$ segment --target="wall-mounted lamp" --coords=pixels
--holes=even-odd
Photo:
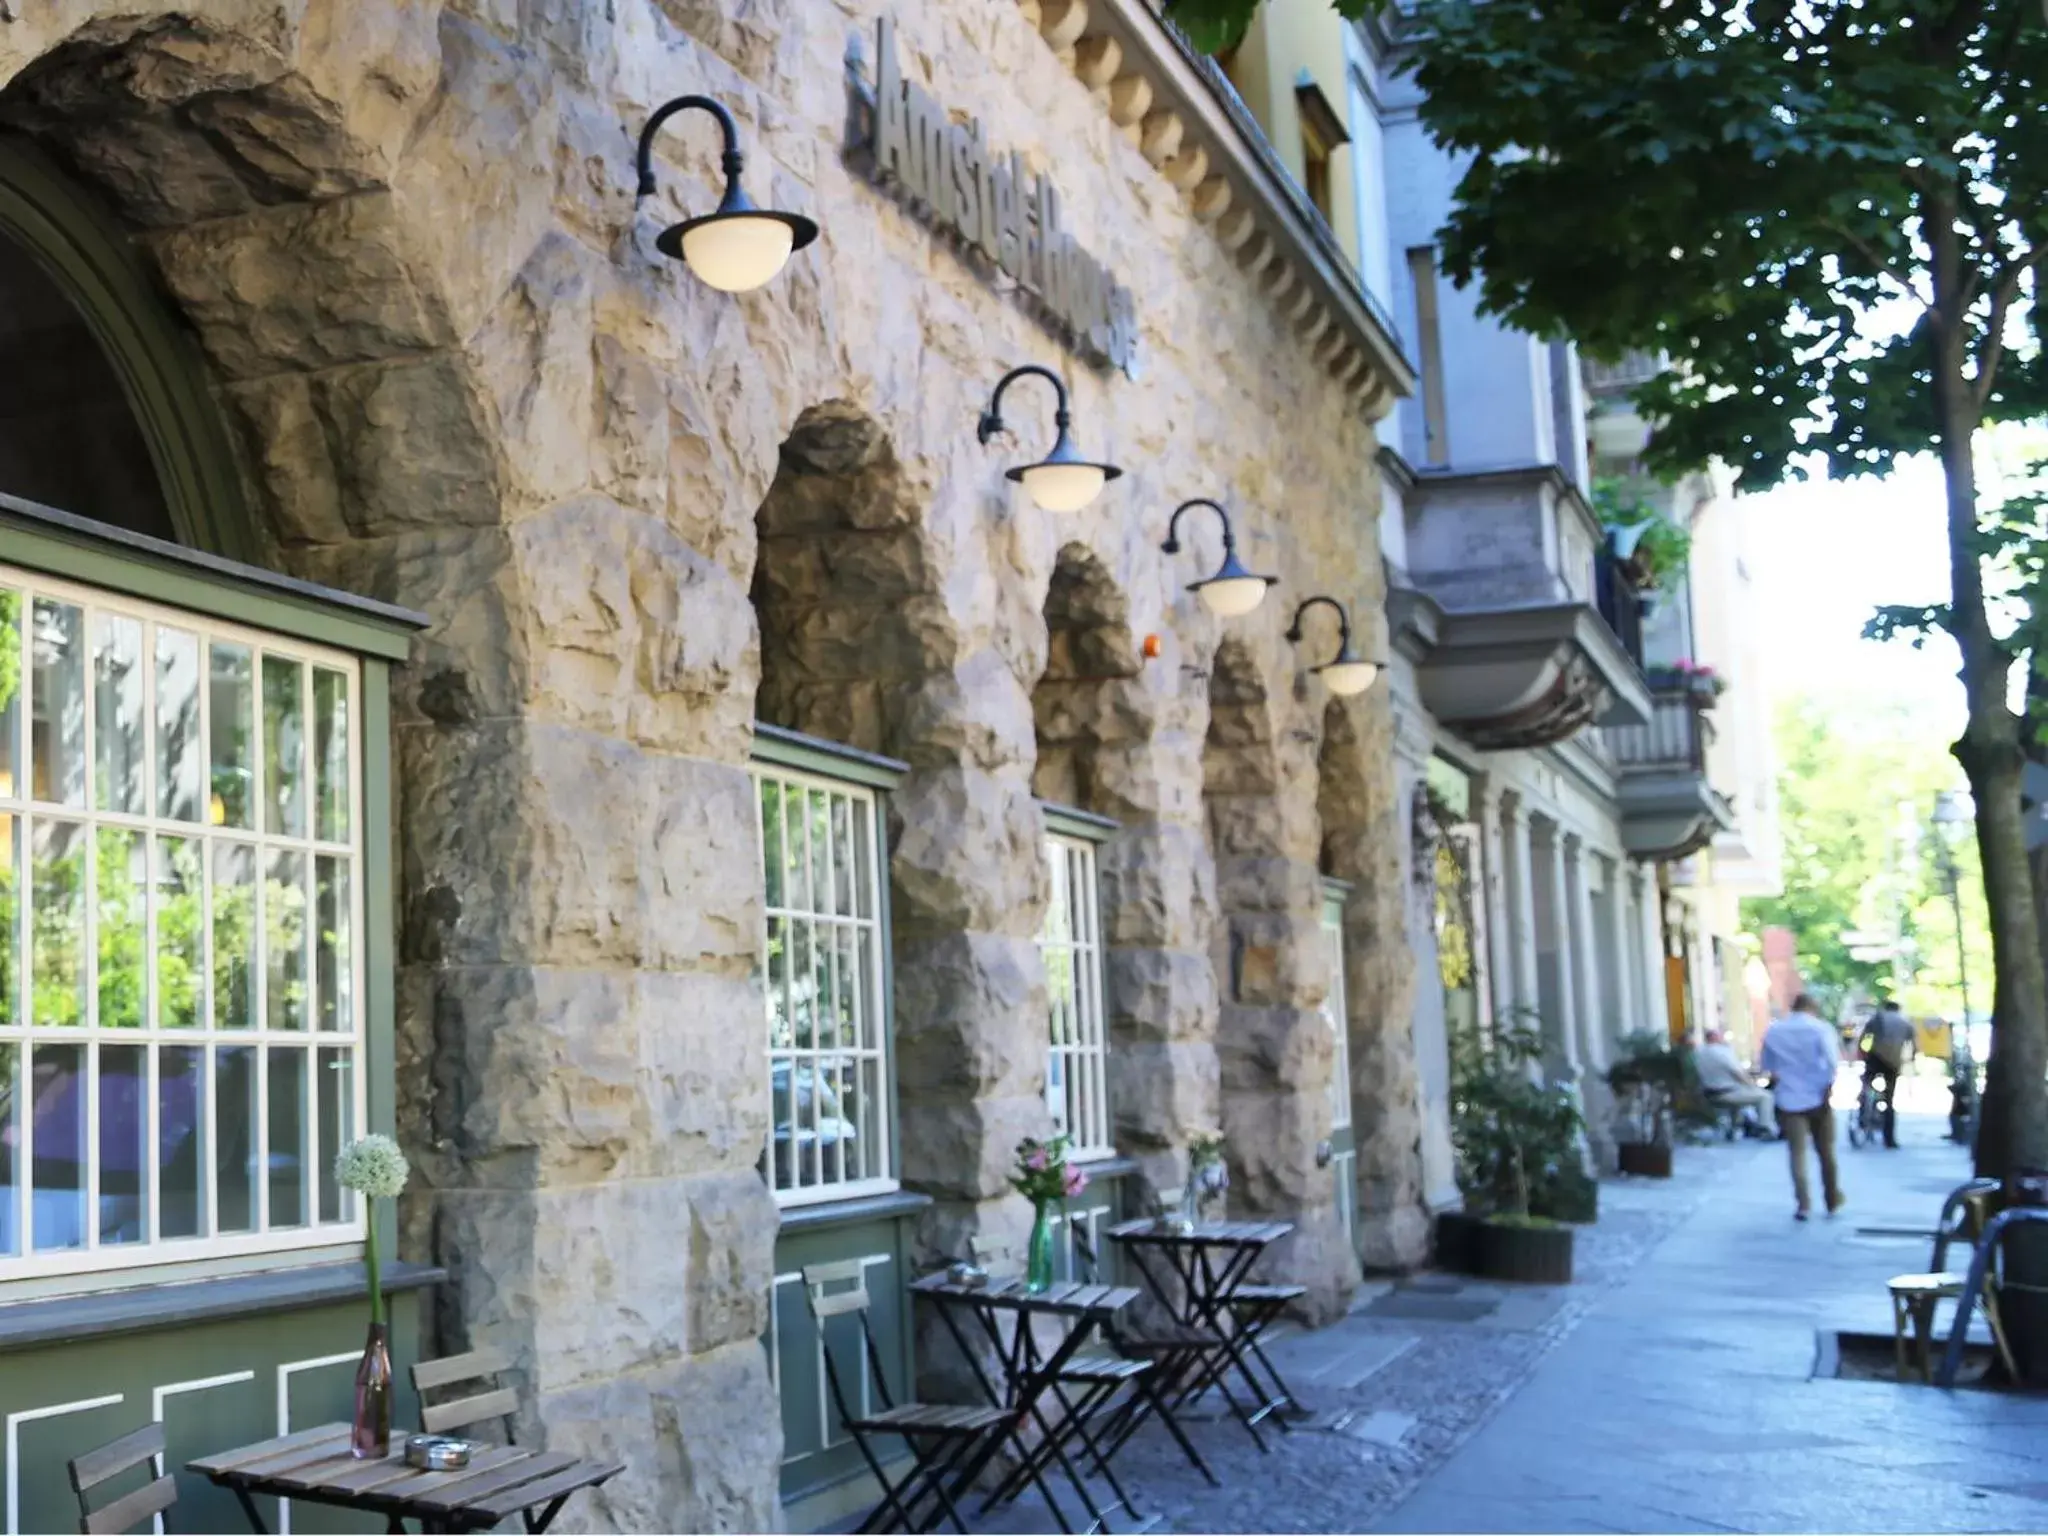
[[[1071,419],[1066,382],[1056,372],[1039,365],[1024,365],[1011,369],[998,383],[978,424],[978,439],[985,446],[996,434],[1007,430],[1000,411],[1003,396],[1010,383],[1026,375],[1041,377],[1051,383],[1056,395],[1055,424],[1057,438],[1043,460],[1006,470],[1006,478],[1021,484],[1038,507],[1053,512],[1078,512],[1093,502],[1107,482],[1123,474],[1118,466],[1086,460],[1074,446],[1069,433]]]
[[[1277,584],[1278,578],[1251,573],[1238,561],[1230,516],[1220,504],[1206,498],[1194,498],[1182,503],[1172,514],[1167,538],[1160,548],[1169,555],[1180,552],[1177,532],[1180,519],[1190,508],[1203,507],[1215,511],[1222,523],[1223,559],[1217,571],[1210,577],[1189,584],[1187,590],[1198,595],[1206,607],[1220,618],[1234,618],[1250,613],[1261,603],[1268,587]]]
[[[639,140],[637,198],[652,196],[657,188],[652,166],[652,145],[657,132],[670,117],[684,110],[702,110],[716,117],[723,134],[722,168],[727,179],[725,193],[715,213],[679,222],[658,235],[656,245],[666,256],[683,261],[701,281],[723,292],[745,292],[761,287],[780,272],[794,250],[808,246],[819,234],[815,222],[800,215],[756,208],[740,184],[743,162],[734,118],[724,104],[705,96],[687,95],[665,103],[651,116]]]
[[[1359,657],[1353,651],[1351,622],[1345,606],[1334,598],[1318,595],[1300,604],[1286,637],[1290,642],[1299,643],[1304,637],[1303,618],[1310,609],[1318,605],[1327,605],[1338,614],[1340,644],[1336,657],[1309,670],[1320,676],[1333,694],[1349,697],[1364,692],[1375,680],[1379,670],[1378,664]]]

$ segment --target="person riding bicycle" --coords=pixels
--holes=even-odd
[[[1895,1100],[1897,1081],[1915,1045],[1915,1030],[1890,997],[1881,996],[1859,1039],[1859,1052],[1865,1064],[1864,1087],[1878,1092],[1884,1105],[1883,1128],[1885,1146],[1897,1148]]]

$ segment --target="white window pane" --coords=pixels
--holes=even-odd
[[[102,1045],[99,1049],[98,1112],[99,1242],[106,1247],[146,1242],[149,1234],[148,1049],[138,1045]]]
[[[295,837],[305,836],[305,709],[304,666],[295,659],[266,653],[262,660],[263,734],[264,832]]]
[[[94,615],[94,699],[95,807],[137,816],[144,812],[145,753],[142,622],[129,616],[103,614]]]
[[[170,1029],[197,1028],[203,1023],[204,920],[201,845],[197,839],[167,836],[156,838],[152,878],[156,910],[156,939],[153,951],[155,972],[158,1026]]]
[[[0,1040],[0,1257],[16,1255],[21,1251],[20,1211],[21,1183],[19,1158],[23,1096],[20,1091],[21,1046]]]
[[[103,826],[95,833],[96,971],[95,983],[100,1027],[108,1029],[140,1029],[147,1023],[146,888],[146,838],[142,832]]]
[[[352,929],[353,915],[349,862],[343,859],[320,854],[314,859],[316,887],[316,984],[320,1013],[319,1028],[328,1032],[343,1032],[355,1029]]]
[[[215,1029],[240,1030],[254,1027],[255,900],[255,848],[242,843],[213,843],[210,898],[212,963],[212,1024]]]
[[[20,818],[10,814],[0,814],[0,1026],[11,1026],[20,1022],[21,997],[20,938],[20,918],[21,866],[23,847]]]
[[[87,1170],[86,1047],[78,1044],[45,1044],[33,1046],[31,1084],[32,1114],[32,1239],[38,1252],[84,1247],[86,1240],[86,1176]]]
[[[13,798],[25,789],[18,776],[22,641],[21,631],[22,593],[12,588],[0,587],[0,798]]]
[[[257,1175],[258,1115],[257,1050],[252,1046],[217,1047],[214,1066],[214,1116],[215,1172],[219,1233],[255,1231],[258,1217]]]
[[[38,598],[34,604],[31,640],[31,712],[34,791],[36,799],[81,808],[85,805],[86,775],[85,746],[85,666],[82,610],[75,605]]]
[[[355,1137],[355,1112],[353,1051],[345,1048],[322,1047],[317,1053],[317,1080],[313,1088],[317,1098],[317,1134],[318,1220],[324,1223],[355,1219],[356,1193],[340,1185],[335,1178],[334,1154]]]
[[[201,819],[202,759],[200,693],[200,642],[196,635],[158,624],[155,633],[156,698],[155,719],[157,779],[157,815],[169,819],[194,823]]]
[[[266,1027],[273,1030],[303,1030],[307,1028],[306,858],[302,852],[274,849],[268,856],[263,892],[264,922],[263,942],[266,971],[265,1002]]]
[[[348,679],[344,674],[316,666],[313,673],[314,715],[314,762],[317,790],[316,836],[327,842],[345,842],[350,834],[350,769],[351,759]]]
[[[207,819],[212,825],[246,829],[253,828],[254,702],[253,657],[246,645],[213,642],[209,647],[209,731],[210,797]]]
[[[164,1046],[157,1053],[158,1150],[160,1205],[159,1235],[166,1240],[203,1236],[208,1228],[208,1170],[205,1152],[209,1097],[206,1078],[206,1051],[201,1047]]]
[[[75,1028],[86,1023],[85,908],[85,860],[87,840],[82,824],[39,817],[34,819],[31,930],[32,1024],[47,1028]]]
[[[305,1225],[309,1219],[310,1119],[308,1112],[308,1052],[297,1046],[272,1046],[267,1051],[266,1160],[269,1183],[267,1210],[271,1230]]]

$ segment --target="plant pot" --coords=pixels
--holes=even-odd
[[[1481,1220],[1469,1235],[1470,1263],[1466,1272],[1488,1279],[1564,1285],[1572,1280],[1574,1235],[1570,1226],[1529,1226]]]
[[[1434,1264],[1439,1268],[1456,1272],[1471,1272],[1473,1235],[1483,1224],[1482,1218],[1462,1212],[1441,1213],[1436,1219],[1434,1237]]]
[[[1622,1142],[1617,1145],[1619,1173],[1632,1176],[1669,1179],[1673,1172],[1673,1149],[1669,1144],[1656,1142]]]

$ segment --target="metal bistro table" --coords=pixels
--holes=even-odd
[[[1261,1288],[1271,1293],[1254,1303],[1239,1294],[1264,1250],[1294,1230],[1287,1221],[1233,1221],[1201,1223],[1188,1227],[1141,1218],[1112,1227],[1107,1235],[1126,1249],[1149,1290],[1182,1325],[1211,1334],[1216,1347],[1198,1359],[1174,1395],[1176,1410],[1214,1386],[1262,1451],[1267,1448],[1257,1426],[1273,1415],[1287,1428],[1286,1413],[1300,1413],[1302,1407],[1258,1344],[1258,1336],[1280,1307],[1270,1299],[1284,1288]],[[1233,1369],[1250,1389],[1254,1407],[1246,1408],[1231,1390],[1228,1378]],[[1262,1382],[1251,1366],[1254,1358],[1265,1367],[1271,1383]]]
[[[1130,1511],[1131,1503],[1109,1467],[1107,1454],[1089,1428],[1088,1418],[1116,1390],[1113,1383],[1070,1399],[1061,1388],[1061,1376],[1086,1341],[1140,1296],[1135,1288],[1062,1282],[1034,1295],[1018,1278],[996,1279],[977,1285],[958,1284],[942,1272],[914,1281],[909,1289],[932,1300],[989,1402],[1011,1412],[1009,1431],[992,1437],[986,1449],[961,1470],[952,1487],[956,1495],[971,1485],[1007,1441],[1015,1450],[1019,1463],[982,1502],[981,1511],[1017,1498],[1028,1484],[1036,1486],[1063,1533],[1074,1529],[1043,1475],[1056,1462],[1088,1512],[1094,1531],[1107,1530],[1107,1515],[1094,1498],[1067,1448],[1077,1440],[1114,1495],[1114,1503]],[[1004,1379],[999,1385],[990,1379],[958,1319],[968,1314],[992,1349]],[[1051,1345],[1032,1325],[1042,1318],[1065,1325]],[[1040,1438],[1033,1444],[1023,1436],[1027,1418],[1037,1425]]]
[[[598,1486],[624,1469],[620,1464],[592,1461],[566,1454],[506,1446],[481,1446],[464,1469],[423,1472],[404,1462],[404,1432],[393,1433],[386,1457],[358,1461],[349,1452],[350,1425],[338,1422],[192,1461],[186,1466],[235,1493],[255,1533],[265,1529],[253,1499],[258,1493],[352,1509],[383,1517],[388,1532],[404,1532],[403,1519],[415,1519],[426,1532],[483,1532],[515,1514],[525,1514],[529,1532],[544,1532],[570,1495],[583,1488]]]

